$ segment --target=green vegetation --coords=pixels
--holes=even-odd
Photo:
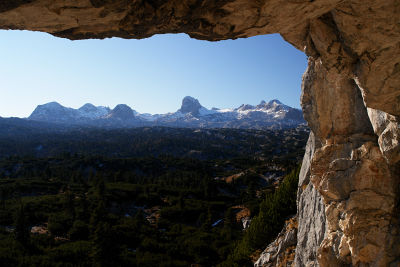
[[[252,266],[250,260],[250,255],[255,251],[266,247],[266,245],[273,241],[273,240],[282,229],[282,226],[287,218],[296,212],[296,198],[298,179],[300,170],[299,166],[289,174],[285,178],[276,191],[272,193],[268,193],[260,205],[260,211],[258,215],[254,217],[250,226],[245,233],[242,239],[238,243],[233,252],[229,257],[228,260],[223,263],[222,266]]]
[[[50,132],[44,130],[20,131],[0,127],[0,157],[14,156],[43,157],[53,157],[61,154],[70,155],[78,154],[91,156],[96,155],[107,157],[120,158],[145,157],[157,157],[166,155],[180,158],[186,157],[204,160],[217,159],[262,157],[270,160],[283,159],[294,161],[300,160],[303,156],[302,152],[308,137],[308,130],[303,128],[282,130],[219,129],[201,129],[154,127],[109,130],[88,128],[76,129],[68,131]]]
[[[3,266],[189,266],[194,263],[203,266],[243,266],[250,265],[249,257],[255,250],[264,248],[280,231],[286,218],[296,211],[296,195],[298,171],[298,160],[292,156],[303,153],[305,138],[287,138],[285,145],[288,149],[284,155],[272,154],[268,156],[245,154],[239,158],[236,154],[223,149],[214,155],[207,147],[214,135],[205,134],[199,142],[204,143],[202,150],[205,157],[187,157],[164,153],[154,156],[153,151],[141,152],[139,157],[116,157],[105,152],[100,156],[93,152],[75,154],[63,153],[57,156],[35,157],[10,156],[0,160],[0,261]],[[242,144],[239,137],[235,137],[236,147],[242,147],[242,151],[252,150],[251,135],[247,133]],[[244,231],[239,216],[240,212],[251,214],[252,220],[249,228]],[[58,143],[58,147],[63,147],[73,141],[68,138]],[[179,151],[179,145],[171,145],[171,151]],[[151,147],[163,142],[155,138]],[[298,149],[299,144],[291,146],[291,142],[298,142],[304,145]],[[274,151],[271,147],[264,146],[264,151]],[[102,141],[99,137],[97,145],[101,148]]]

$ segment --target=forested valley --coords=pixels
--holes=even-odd
[[[0,247],[0,261],[3,266],[252,266],[251,258],[255,251],[262,249],[277,235],[290,215],[296,213],[296,194],[300,164],[308,134],[307,129],[273,130],[207,129],[179,129],[158,127],[148,128],[116,130],[82,129],[70,132],[51,132],[33,131],[23,135],[16,135],[9,131],[0,132]]]

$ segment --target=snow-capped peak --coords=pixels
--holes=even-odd
[[[268,102],[269,105],[275,105],[273,104],[278,105],[282,104],[278,99],[274,99]]]
[[[106,116],[109,118],[115,118],[124,120],[129,119],[133,119],[135,115],[135,113],[128,105],[124,104],[118,104],[114,109],[110,111],[110,113]]]
[[[41,105],[37,106],[36,108],[28,118],[32,120],[43,121],[62,122],[66,122],[77,115],[73,114],[75,110],[71,108],[67,108],[56,102],[51,102]]]
[[[279,125],[285,127],[289,127],[296,124],[305,123],[301,111],[282,104],[279,100],[275,99],[267,102],[263,100],[256,106],[244,104],[237,108],[223,109],[214,108],[210,109],[203,107],[197,99],[189,96],[183,98],[181,108],[175,112],[164,114],[141,114],[135,111],[125,104],[119,104],[112,111],[109,107],[98,106],[88,103],[77,109],[64,107],[57,102],[53,102],[38,106],[28,119],[35,120],[68,124],[92,125],[112,127],[115,126],[121,127],[142,126],[158,126],[156,125],[179,127],[227,127],[234,128],[238,127],[251,128],[273,127],[270,125]]]
[[[79,110],[87,112],[89,112],[97,110],[96,106],[94,106],[94,105],[90,103],[88,103],[84,104],[81,108],[80,106]]]
[[[66,108],[57,102],[55,101],[52,102],[47,103],[45,104],[37,106],[43,108],[50,110],[48,109],[55,109]]]
[[[276,112],[280,110],[288,110],[289,108],[289,107],[283,104],[278,100],[277,99],[273,99],[267,103],[267,102],[263,100],[260,104],[255,107],[255,108],[259,110],[263,110],[271,112]]]
[[[237,109],[238,111],[242,111],[251,110],[255,108],[255,107],[249,104],[243,104],[238,108]]]
[[[78,109],[79,115],[80,116],[84,118],[95,119],[105,116],[110,112],[110,109],[107,107],[101,106],[97,106],[97,107],[90,103],[87,103]]]

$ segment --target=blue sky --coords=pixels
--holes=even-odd
[[[144,40],[127,40],[115,38],[100,40],[73,41],[53,37],[44,33],[20,31],[0,31],[0,79],[0,117],[27,117],[38,104],[56,101],[65,106],[77,108],[88,102],[113,108],[117,104],[123,103],[142,113],[163,113],[175,111],[179,108],[183,97],[189,95],[199,99],[200,103],[207,108],[217,107],[222,108],[236,107],[242,104],[257,104],[262,100],[278,99],[291,106],[299,107],[301,77],[306,68],[306,56],[286,42],[277,34],[234,40],[215,42],[199,41],[182,34],[157,35]]]

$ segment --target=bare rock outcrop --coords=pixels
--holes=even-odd
[[[400,5],[398,0],[221,0],[37,0],[5,0],[0,2],[0,29],[19,29],[48,32],[53,35],[73,39],[117,37],[130,38],[145,38],[155,34],[184,32],[195,38],[213,41],[225,39],[247,37],[262,34],[279,33],[289,42],[309,56],[309,66],[303,78],[301,102],[305,117],[313,133],[314,148],[307,153],[307,173],[301,181],[299,191],[299,237],[295,262],[299,266],[398,266],[400,262],[399,192],[400,176],[400,146],[399,142],[400,110]]]
[[[302,104],[311,127],[322,142],[322,146],[315,151],[310,168],[310,179],[323,198],[325,207],[327,227],[327,233],[319,248],[318,255],[319,263],[323,266],[363,265],[368,264],[375,266],[386,266],[398,258],[400,248],[395,244],[399,241],[396,207],[398,200],[397,196],[399,181],[397,174],[391,170],[391,166],[385,158],[381,151],[360,92],[356,84],[350,80],[340,76],[336,67],[328,70],[318,62],[311,62],[304,78]],[[328,105],[325,97],[320,94],[327,91],[335,100],[335,104],[341,109],[332,108],[330,113],[326,113],[326,109],[320,107]]]
[[[286,221],[283,230],[279,233],[277,238],[262,252],[258,260],[254,264],[255,267],[261,267],[284,266],[290,266],[294,263],[295,254],[297,239],[297,232],[298,222],[296,216]]]
[[[315,137],[314,133],[311,131],[306,147],[306,151],[303,159],[302,166],[299,177],[299,185],[297,197],[297,213],[298,223],[297,244],[295,258],[295,266],[314,266],[318,265],[317,258],[319,246],[324,238],[326,233],[326,225],[325,208],[320,193],[315,188],[310,179],[310,171],[311,161],[315,152],[315,150],[321,147],[320,143]]]

